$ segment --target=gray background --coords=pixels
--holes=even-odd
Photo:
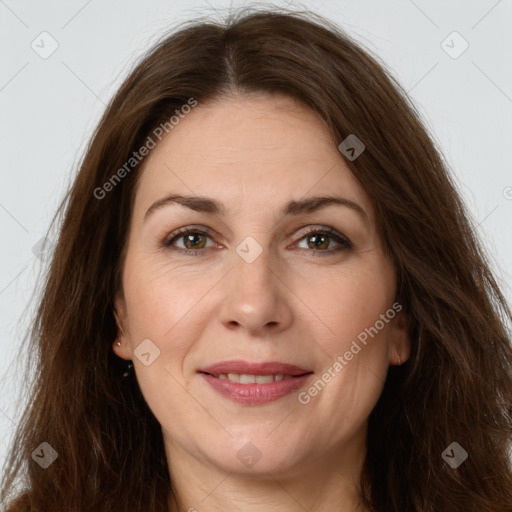
[[[17,394],[23,389],[19,371],[13,363],[36,303],[31,298],[44,264],[32,249],[46,232],[51,218],[76,170],[87,141],[105,106],[132,64],[164,31],[178,22],[199,15],[214,14],[216,9],[240,5],[245,2],[197,1],[102,1],[98,0],[46,1],[0,0],[0,227],[3,241],[0,251],[0,467],[6,454],[7,444],[21,409]],[[384,2],[358,1],[275,2],[275,5],[310,8],[339,24],[381,58],[410,94],[447,159],[493,262],[497,276],[509,301],[512,297],[512,244],[509,224],[512,214],[512,177],[510,159],[507,155],[512,141],[512,0],[449,1],[401,0]],[[47,55],[57,43],[59,47],[51,55]],[[470,46],[459,55],[466,43]]]

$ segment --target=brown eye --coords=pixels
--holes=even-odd
[[[211,239],[211,233],[202,229],[198,229],[191,227],[185,227],[187,228],[182,228],[170,234],[162,244],[164,246],[180,252],[196,255],[203,249],[216,246],[214,244],[207,247],[207,243],[208,239]]]
[[[345,249],[352,249],[352,244],[348,239],[333,229],[327,227],[322,229],[316,228],[311,229],[303,235],[299,242],[306,240],[307,247],[298,247],[302,249],[312,249],[313,255],[316,255],[313,253],[324,253],[320,255],[329,255]],[[329,248],[329,244],[333,241],[338,244],[338,247],[333,248]]]
[[[299,243],[307,239],[306,247],[299,247],[300,249],[309,250],[313,256],[319,255],[324,256],[331,255],[345,249],[352,249],[352,244],[348,239],[332,228],[326,227],[322,228],[313,228],[303,233]],[[212,241],[212,245],[207,246],[208,239],[212,239],[212,231],[208,228],[201,227],[201,229],[190,226],[177,230],[169,235],[162,244],[165,247],[185,254],[197,256],[201,254],[201,249],[206,249],[218,246]],[[328,248],[333,241],[338,247]]]
[[[206,240],[204,236],[198,233],[190,233],[181,237],[183,238],[185,247],[188,249],[192,249],[203,248],[206,244],[205,240]]]

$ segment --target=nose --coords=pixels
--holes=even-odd
[[[234,267],[227,276],[226,291],[221,311],[221,321],[228,329],[244,331],[250,335],[263,337],[271,332],[275,334],[289,327],[292,321],[292,311],[290,301],[292,293],[286,285],[284,277],[276,265],[272,266],[268,249],[265,249],[256,260],[249,263],[235,253],[234,258]]]

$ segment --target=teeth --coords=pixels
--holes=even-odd
[[[229,373],[227,374],[221,374],[217,376],[220,379],[227,379],[233,382],[244,384],[248,384],[257,383],[261,384],[270,383],[275,381],[286,380],[293,377],[289,375],[255,375],[241,374]]]
[[[255,376],[255,382],[259,384],[263,384],[273,382],[275,377],[272,375],[258,375],[260,376]]]
[[[243,384],[247,384],[256,383],[256,376],[252,375],[241,374],[240,376],[239,374],[239,382]]]

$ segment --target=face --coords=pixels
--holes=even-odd
[[[168,458],[185,457],[225,472],[289,474],[356,456],[364,446],[367,420],[382,391],[389,365],[405,361],[410,351],[404,320],[395,302],[396,276],[376,231],[374,213],[370,199],[350,171],[323,123],[309,110],[288,98],[275,96],[247,97],[235,97],[193,109],[148,156],[136,192],[122,277],[123,289],[115,298],[121,345],[113,344],[117,356],[133,360],[135,374],[145,399],[162,427]],[[193,202],[164,200],[172,194],[197,199]],[[313,197],[338,197],[339,202],[311,201]],[[261,366],[269,362],[282,364]]]

